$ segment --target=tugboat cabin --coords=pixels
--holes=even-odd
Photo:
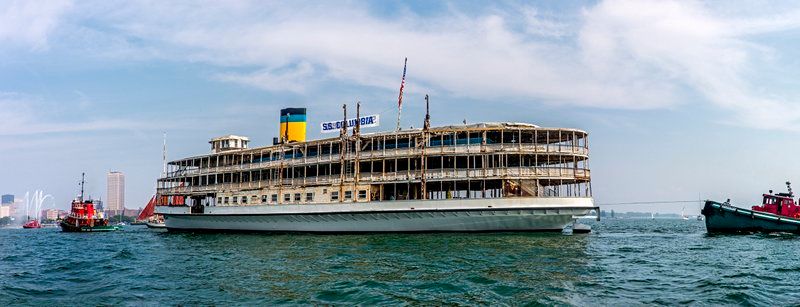
[[[786,182],[788,190],[788,193],[777,193],[775,195],[771,189],[768,194],[763,194],[763,201],[761,205],[753,206],[751,210],[755,211],[768,213],[795,218],[800,218],[800,206],[797,205],[794,200],[790,182]]]

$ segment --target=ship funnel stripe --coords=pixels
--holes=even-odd
[[[281,115],[280,120],[281,123],[292,122],[306,122],[306,114],[291,114],[289,115]]]
[[[291,115],[299,114],[306,115],[306,108],[286,108],[280,110],[280,115],[283,116],[287,115],[288,114],[293,114]]]

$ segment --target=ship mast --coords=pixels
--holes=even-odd
[[[84,191],[85,177],[85,173],[82,173],[81,187],[80,198],[80,202],[83,203],[84,201]]]
[[[344,196],[344,182],[346,177],[345,172],[346,171],[345,164],[345,150],[347,147],[346,139],[347,133],[347,117],[346,104],[343,104],[343,124],[340,133],[340,174],[339,197],[339,202],[343,202]]]
[[[355,147],[354,164],[354,185],[353,190],[354,194],[356,194],[353,198],[354,202],[358,202],[358,196],[357,194],[359,181],[360,167],[359,155],[360,147],[360,101],[357,101],[356,116],[356,123],[353,130],[354,143]]]
[[[426,158],[425,154],[426,144],[428,139],[428,135],[430,126],[429,101],[429,97],[426,93],[425,97],[426,105],[426,114],[424,122],[422,135],[421,156],[421,176],[420,180],[421,184],[421,199],[423,200],[427,199],[427,194],[426,187],[427,183],[426,176]]]

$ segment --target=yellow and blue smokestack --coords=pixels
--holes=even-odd
[[[294,142],[304,142],[306,139],[306,108],[285,108],[280,111],[280,140],[285,143]]]

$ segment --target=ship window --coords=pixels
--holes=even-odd
[[[299,193],[295,193],[294,196],[294,200],[295,202],[299,202],[301,199],[301,194]]]
[[[267,195],[262,195],[261,200],[262,203],[266,203],[267,201]]]
[[[312,201],[313,199],[313,194],[315,193],[306,193],[306,201]]]
[[[271,201],[273,202],[277,202],[278,200],[278,195],[276,194],[272,194],[271,197]]]
[[[361,199],[366,199],[367,197],[367,191],[365,190],[359,190],[358,194],[358,198]]]
[[[345,199],[347,200],[352,199],[352,191],[345,191]]]
[[[332,191],[331,194],[331,199],[332,201],[336,201],[339,200],[339,192],[337,191]]]
[[[221,197],[219,197],[217,202],[219,203],[223,203],[223,198]]]
[[[229,203],[229,197],[225,197],[224,199],[224,203],[226,204]]]
[[[242,204],[246,204],[247,202],[247,197],[245,196],[243,196],[241,200]]]
[[[291,195],[287,193],[288,194],[284,194],[284,202],[288,202],[291,201]]]
[[[232,199],[232,203],[236,204],[237,202],[238,204],[238,196],[234,196]]]

